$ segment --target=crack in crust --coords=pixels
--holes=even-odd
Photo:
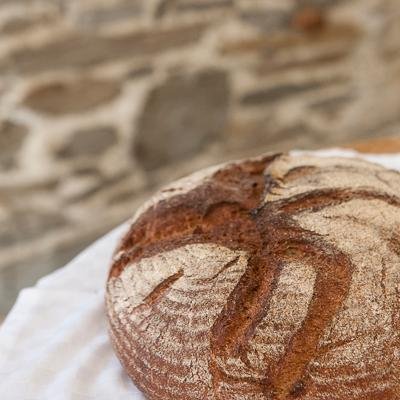
[[[291,180],[299,175],[312,173],[316,167],[295,167],[279,180],[264,171],[280,154],[274,154],[260,159],[227,166],[216,172],[211,179],[188,192],[160,202],[149,209],[137,219],[123,240],[119,250],[122,254],[114,263],[110,272],[110,278],[119,276],[126,266],[145,258],[190,244],[203,243],[219,244],[232,250],[246,252],[248,257],[247,269],[228,298],[222,311],[214,323],[211,332],[209,363],[215,399],[226,399],[221,391],[223,385],[234,384],[247,379],[254,393],[272,400],[281,400],[299,397],[306,393],[309,378],[307,370],[310,361],[327,350],[320,347],[321,338],[348,296],[352,275],[353,266],[349,257],[327,241],[320,235],[302,228],[293,217],[305,211],[313,212],[356,199],[379,200],[396,207],[400,207],[400,199],[383,192],[366,188],[347,188],[317,189],[282,199],[264,202],[265,197],[287,179]],[[248,369],[252,368],[247,356],[249,343],[257,327],[267,314],[284,263],[303,259],[314,268],[316,275],[314,290],[306,317],[301,326],[292,336],[283,355],[275,364],[265,362],[265,374],[263,378],[236,378],[222,369],[221,365],[232,359],[240,360]],[[159,299],[172,284],[182,277],[184,273],[180,271],[159,284],[142,302],[149,307]],[[225,265],[224,269],[229,268],[236,260]]]

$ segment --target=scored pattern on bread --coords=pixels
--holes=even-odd
[[[275,154],[223,165],[180,181],[157,196],[138,213],[116,252],[108,280],[106,297],[112,342],[123,365],[136,384],[149,399],[235,399],[239,400],[328,399],[400,399],[400,291],[400,174],[360,160],[333,158],[300,157]]]

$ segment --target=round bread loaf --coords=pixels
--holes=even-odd
[[[152,400],[262,400],[299,399],[303,400],[400,399],[400,173],[360,160],[275,154],[227,164],[197,173],[164,189],[138,212],[115,254],[107,285],[106,297],[111,339],[120,360],[135,384]]]

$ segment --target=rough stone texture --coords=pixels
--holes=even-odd
[[[110,101],[118,95],[119,91],[119,86],[118,82],[96,80],[90,79],[82,79],[72,82],[52,82],[46,85],[36,88],[30,92],[24,100],[23,104],[27,107],[32,109],[38,112],[53,115],[59,115],[83,112],[101,105]]]
[[[25,46],[12,52],[0,61],[0,71],[4,73],[17,72],[23,74],[34,74],[55,69],[82,68],[113,61],[120,59],[129,59],[134,56],[148,55],[161,53],[169,49],[178,48],[192,43],[197,40],[204,29],[203,25],[196,24],[192,26],[183,25],[176,28],[148,30],[113,36],[102,36],[79,32],[62,32],[60,38],[37,46]]]
[[[114,145],[115,145],[118,140],[116,130],[110,126],[98,126],[98,127],[79,130],[75,132],[65,146],[58,150],[57,155],[61,158],[67,158],[86,157],[102,155],[106,151]]]
[[[129,20],[133,17],[138,17],[142,16],[144,9],[144,2],[135,0],[110,0],[103,2],[97,0],[93,1],[86,1],[78,4],[79,10],[76,14],[75,22],[83,28],[91,27],[89,28],[99,28],[105,25],[111,24],[115,22],[120,23],[125,20]]]
[[[15,15],[11,14],[8,18],[4,19],[0,25],[0,33],[3,35],[10,35],[22,33],[32,28],[33,28],[39,24],[43,26],[56,22],[56,17],[53,9],[49,7],[42,9],[39,7],[35,7],[33,10],[31,9],[29,14],[27,13],[23,15],[19,14]]]
[[[180,75],[174,76],[152,91],[146,101],[138,123],[138,130],[140,134],[136,136],[133,146],[133,156],[147,169],[156,168],[193,155],[200,152],[205,146],[223,136],[227,118],[229,95],[229,90],[226,73],[211,70],[192,76],[184,76]]]
[[[0,219],[0,245],[5,247],[13,244],[18,241],[22,243],[36,237],[37,235],[50,234],[51,231],[67,224],[67,223],[62,214],[55,211],[54,213],[49,212],[26,209],[24,210],[13,210],[7,217]]]
[[[400,132],[400,3],[396,0],[288,0],[280,1],[238,0],[108,0],[67,0],[15,1],[5,0],[0,3],[0,121],[0,220],[12,221],[16,211],[29,207],[34,222],[49,214],[61,214],[60,224],[37,227],[37,234],[25,241],[23,234],[10,229],[6,245],[0,245],[0,270],[17,281],[14,288],[33,283],[40,274],[64,263],[66,257],[132,214],[136,205],[162,183],[209,164],[266,151],[322,147]],[[23,269],[30,278],[19,282]],[[20,224],[32,223],[23,217]]]
[[[8,120],[0,122],[0,169],[7,170],[15,166],[18,157],[18,153],[21,148],[23,144],[24,140],[28,133],[26,127],[22,126]]]

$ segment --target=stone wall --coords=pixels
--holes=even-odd
[[[162,183],[200,167],[234,157],[267,151],[327,146],[371,136],[400,132],[400,3],[396,0],[145,0],[0,0],[0,313],[8,308],[17,290],[63,263],[92,240],[132,214],[136,206]]]

